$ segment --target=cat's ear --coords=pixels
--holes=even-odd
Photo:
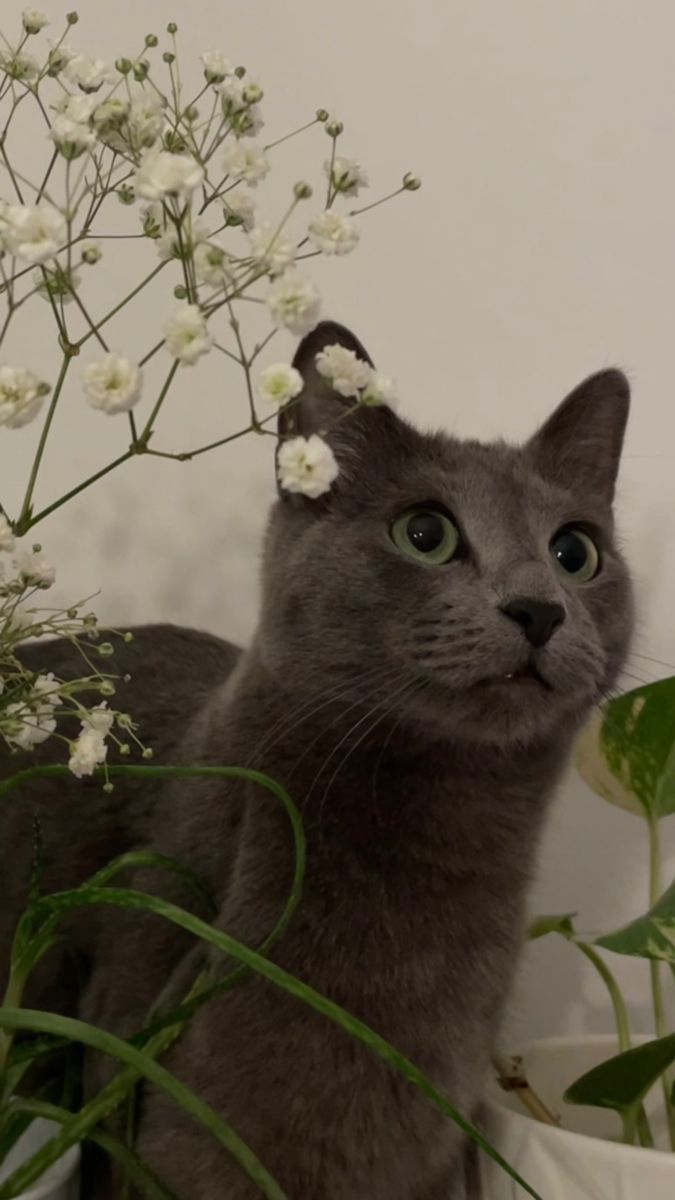
[[[540,474],[564,486],[589,493],[607,505],[612,502],[629,410],[630,389],[627,377],[617,369],[607,369],[586,379],[568,396],[527,444],[526,451]]]
[[[300,372],[304,382],[303,390],[295,401],[280,413],[279,424],[279,435],[284,438],[296,436],[308,437],[315,433],[325,433],[350,408],[354,406],[354,397],[345,397],[336,392],[317,369],[316,356],[328,346],[339,345],[352,352],[369,366],[373,368],[372,360],[358,339],[345,327],[335,322],[323,321],[301,341],[291,365]]]
[[[299,395],[279,413],[279,442],[300,436],[307,439],[316,433],[328,442],[337,460],[339,474],[333,492],[349,486],[372,467],[374,452],[384,453],[385,445],[402,424],[388,405],[359,404],[357,394],[345,396],[338,392],[317,368],[316,356],[331,346],[341,346],[372,370],[374,365],[360,341],[347,329],[338,323],[327,321],[321,323],[302,340],[292,364],[301,374],[304,385]],[[350,358],[347,362],[348,371],[360,365]],[[288,493],[279,488],[283,497],[288,499]]]

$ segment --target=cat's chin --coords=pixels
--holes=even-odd
[[[587,717],[593,705],[593,696],[585,691],[575,694],[559,692],[533,668],[503,675],[487,677],[462,690],[447,690],[433,696],[429,690],[419,698],[420,707],[424,707],[426,720],[430,717],[454,738],[469,742],[502,747],[527,745],[560,736],[567,729],[571,737]]]

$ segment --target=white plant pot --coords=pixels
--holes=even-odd
[[[73,1146],[35,1182],[29,1190],[21,1193],[17,1200],[76,1200],[78,1192],[78,1182],[80,1158],[80,1146]],[[28,1159],[58,1131],[60,1125],[37,1117],[13,1147],[0,1169],[0,1183],[7,1179],[15,1169]]]
[[[618,1115],[609,1110],[562,1104],[562,1097],[567,1087],[584,1073],[619,1052],[615,1035],[553,1038],[532,1043],[522,1051],[524,1071],[532,1087],[551,1110],[561,1118],[561,1127],[545,1125],[528,1116],[514,1093],[504,1093],[496,1083],[490,1091],[488,1106],[488,1138],[504,1157],[545,1200],[675,1200],[675,1154],[666,1153],[665,1122],[660,1088],[654,1088],[644,1103],[657,1146],[664,1148],[651,1150],[620,1144],[621,1124]],[[490,1160],[483,1156],[481,1167],[485,1200],[522,1200],[528,1194]],[[650,1037],[635,1037],[634,1044],[645,1043]]]

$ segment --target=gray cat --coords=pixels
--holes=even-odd
[[[632,623],[631,581],[613,536],[612,499],[629,404],[628,382],[614,369],[583,382],[525,446],[487,445],[420,433],[385,407],[363,408],[341,420],[350,402],[333,393],[315,370],[315,354],[335,341],[367,357],[354,336],[326,322],[304,340],[295,359],[306,383],[297,405],[282,418],[283,435],[327,430],[341,471],[329,494],[316,500],[281,492],[270,519],[265,552],[262,613],[253,643],[245,653],[200,633],[162,626],[137,629],[134,644],[118,651],[119,669],[133,674],[117,701],[137,718],[160,763],[250,765],[284,783],[304,814],[309,865],[301,907],[271,957],[353,1012],[410,1057],[468,1117],[476,1113],[522,939],[524,899],[547,807],[580,724],[613,685],[626,654]],[[169,1054],[167,1065],[223,1114],[295,1200],[475,1200],[479,1184],[466,1180],[464,1139],[419,1094],[328,1021],[254,976],[203,1008]],[[197,782],[166,787],[119,786],[109,798],[92,782],[69,786],[37,785],[6,809],[3,839],[8,904],[0,918],[3,950],[27,890],[31,810],[42,812],[49,888],[73,886],[115,854],[136,845],[175,855],[204,875],[218,899],[217,926],[255,947],[274,926],[288,892],[293,864],[288,824],[277,803],[252,785]],[[224,964],[160,919],[108,909],[77,919],[71,931],[88,961],[88,982],[77,996],[54,959],[35,982],[32,1003],[74,1011],[125,1036],[141,1027],[157,994],[181,998],[207,959],[221,975]],[[257,1190],[209,1137],[149,1088],[140,1105],[139,1150],[183,1200],[253,1200]],[[69,649],[56,642],[27,652],[36,669],[76,672]],[[158,873],[144,871],[128,882],[151,891],[167,890]],[[115,1184],[99,1181],[97,1195],[115,1196]],[[3,759],[0,777],[19,765]]]

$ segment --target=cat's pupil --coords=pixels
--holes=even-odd
[[[566,531],[559,534],[555,539],[551,548],[553,555],[564,570],[570,574],[576,574],[586,566],[589,554],[587,547],[579,536],[571,531]]]
[[[421,553],[431,553],[441,545],[445,536],[445,528],[440,516],[431,512],[418,512],[411,517],[407,524],[406,530],[408,538],[413,547]]]

